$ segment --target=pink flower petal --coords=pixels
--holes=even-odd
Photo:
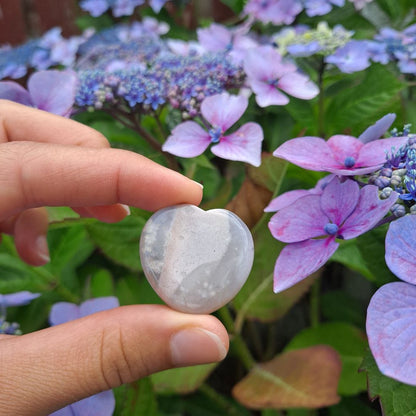
[[[40,71],[32,75],[28,82],[28,89],[31,95],[34,105],[38,108],[62,116],[69,116],[75,100],[77,81],[77,77],[75,72],[69,70],[65,71],[47,70],[49,71]]]
[[[241,161],[249,163],[255,166],[260,166],[261,162],[261,149],[263,137],[263,132],[261,127],[256,123],[251,122],[243,125],[235,132],[220,139],[220,143],[212,147],[211,150],[215,155],[225,159]]]
[[[172,135],[167,138],[166,142],[162,145],[162,150],[181,157],[194,157],[203,153],[209,145],[211,141],[209,134],[198,124],[193,121],[187,121],[180,124],[173,129]]]
[[[399,278],[409,283],[416,284],[416,217],[412,215],[407,215],[392,222],[389,227],[386,237],[386,249],[385,258],[388,268]]]
[[[309,240],[297,243],[289,244],[283,248],[276,262],[274,272],[274,292],[277,293],[289,288],[307,277],[317,270],[327,262],[332,255],[337,249],[339,245],[334,238],[327,238],[325,239]]]
[[[32,100],[28,91],[20,85],[15,82],[11,81],[2,81],[0,84],[0,99],[8,100],[28,106],[33,106]]]
[[[283,75],[279,80],[277,86],[288,94],[295,97],[308,100],[316,97],[319,93],[319,88],[306,76],[296,72]]]
[[[224,133],[229,127],[239,120],[244,113],[248,105],[248,99],[241,95],[231,95],[226,92],[225,92],[211,96],[204,99],[201,105],[201,112],[204,117],[212,126],[220,127]]]
[[[275,86],[264,82],[252,79],[248,79],[248,83],[250,87],[256,95],[255,99],[258,105],[263,108],[272,105],[285,105],[289,103],[289,98],[275,87]]]
[[[333,152],[326,141],[317,137],[306,136],[304,137],[292,139],[284,143],[274,151],[273,155],[284,159],[290,162],[306,169],[318,171],[325,171],[331,169],[336,169],[343,168],[336,161]]]
[[[282,209],[272,216],[269,223],[269,228],[274,238],[283,242],[290,243],[302,241],[311,238],[325,235],[324,227],[329,221],[328,217],[322,212],[320,202],[321,197],[318,195],[307,195],[298,199],[291,205]]]
[[[73,303],[65,302],[58,302],[53,305],[51,309],[49,317],[49,321],[51,325],[56,325],[68,322],[69,321],[77,319],[81,317],[80,310],[79,306]]]
[[[345,220],[354,210],[357,205],[359,199],[360,193],[359,185],[355,181],[347,179],[346,181],[342,182],[336,177],[325,187],[321,197],[321,208],[322,210],[334,224],[340,226]]]
[[[349,167],[345,165],[346,158],[353,158],[355,163],[352,167],[362,167],[362,165],[357,165],[357,162],[361,148],[364,146],[359,140],[352,136],[342,135],[335,135],[330,138],[327,142],[340,166],[347,168]]]
[[[307,190],[300,189],[298,190],[294,190],[286,192],[273,199],[269,204],[264,210],[266,212],[275,212],[280,210],[290,205],[303,196],[310,195],[311,191]]]
[[[416,385],[416,286],[401,282],[393,282],[383,286],[375,293],[370,302],[367,313],[366,330],[368,337],[370,349],[381,372],[387,376],[407,384]]]
[[[207,28],[201,28],[197,29],[197,35],[199,43],[208,51],[222,51],[226,49],[232,40],[232,33],[224,26],[214,23]]]
[[[102,311],[116,308],[120,306],[117,298],[112,296],[102,297],[89,299],[84,302],[80,305],[80,311],[81,317],[87,316],[94,313]]]
[[[244,70],[248,77],[257,80],[265,82],[277,80],[279,78],[289,69],[296,70],[296,66],[286,67],[282,63],[281,55],[271,46],[266,46],[262,46],[248,51],[245,57],[244,64]]]
[[[392,205],[396,202],[398,195],[396,192],[392,192],[388,199],[382,200],[378,198],[378,187],[371,185],[365,185],[360,191],[360,197],[356,209],[345,222],[342,228],[338,232],[346,239],[352,239],[364,233],[374,227],[388,212]]]
[[[384,164],[386,160],[386,152],[391,153],[393,146],[397,150],[402,146],[406,144],[408,139],[407,137],[394,137],[390,138],[377,140],[372,141],[364,145],[360,152],[359,157],[357,162],[357,166],[372,166],[377,165]]]

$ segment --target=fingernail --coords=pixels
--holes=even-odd
[[[36,250],[39,258],[40,258],[46,262],[50,262],[50,257],[47,240],[45,235],[40,235],[42,236],[37,237],[35,245],[36,245]]]
[[[127,216],[131,214],[131,213],[130,209],[128,205],[120,204],[120,205],[123,209],[124,210],[125,210]]]
[[[215,362],[219,361],[225,358],[227,352],[226,348],[221,340],[216,334],[201,328],[190,328],[188,329],[184,329],[173,335],[170,342],[172,363],[177,366],[185,366]]]
[[[199,186],[200,186],[201,190],[202,189],[204,188],[202,184],[196,181],[192,180],[192,182],[193,182]]]

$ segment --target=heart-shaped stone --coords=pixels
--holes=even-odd
[[[246,281],[252,266],[254,254],[253,240],[250,232],[241,219],[231,212],[223,209],[216,209],[205,211],[193,205],[179,205],[163,209],[153,214],[144,227],[140,241],[140,254],[143,270],[149,282],[158,295],[170,306],[177,310],[189,313],[211,313],[228,303],[238,292]]]

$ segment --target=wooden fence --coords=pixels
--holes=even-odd
[[[20,44],[30,37],[37,37],[52,27],[59,26],[63,29],[63,33],[64,37],[79,33],[75,24],[75,19],[82,12],[79,8],[77,0],[0,0],[0,45],[8,43],[12,45]],[[211,17],[218,21],[224,20],[232,15],[231,11],[218,0],[194,0],[190,6],[192,17],[185,19],[187,25],[192,26],[197,24],[198,17]]]

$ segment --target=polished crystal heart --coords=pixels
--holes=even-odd
[[[172,308],[189,313],[209,313],[218,309],[230,301],[238,292],[246,281],[252,267],[254,251],[251,233],[241,219],[231,212],[223,209],[216,209],[205,211],[193,205],[179,205],[162,209],[154,214],[145,225],[140,239],[140,254],[143,270],[149,282],[158,295]]]

